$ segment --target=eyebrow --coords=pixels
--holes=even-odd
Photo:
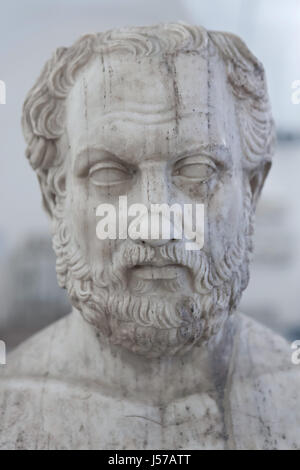
[[[100,147],[90,148],[92,147],[86,147],[79,151],[76,156],[75,161],[74,167],[74,171],[77,176],[82,177],[87,176],[90,168],[99,162],[107,160],[112,160],[120,163],[121,164],[125,162],[124,157],[123,159],[118,157],[113,153],[109,151],[105,148],[100,146]],[[130,163],[126,161],[127,164]]]
[[[132,164],[132,162],[124,156],[118,156],[111,152],[106,148],[102,146],[93,147],[93,148],[87,146],[80,150],[76,155],[74,169],[75,174],[80,177],[86,176],[90,168],[97,163],[101,161],[109,160],[128,165]],[[217,164],[229,169],[232,165],[232,157],[230,148],[223,144],[201,144],[199,145],[195,144],[186,148],[186,149],[174,156],[174,163],[181,159],[194,156],[205,157],[212,159]],[[144,159],[155,158],[161,158],[161,155],[152,155]]]

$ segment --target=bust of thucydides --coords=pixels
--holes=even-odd
[[[149,27],[123,29],[83,36],[71,47],[58,49],[46,64],[24,104],[22,125],[27,145],[27,158],[38,176],[45,208],[51,219],[59,285],[66,289],[73,307],[72,313],[25,342],[7,357],[7,366],[1,367],[0,396],[0,449],[291,449],[300,447],[299,369],[291,363],[291,351],[285,340],[237,311],[241,294],[247,285],[256,205],[271,164],[274,141],[274,130],[263,67],[239,38],[231,34],[207,31],[201,27],[178,23]],[[177,225],[170,213],[162,213],[157,236],[144,229],[150,213],[163,203],[166,208],[203,207],[202,242],[200,249],[187,249],[187,235],[177,236],[162,229],[167,218],[173,228]],[[122,236],[99,237],[99,217],[113,206],[116,224],[122,226]],[[123,231],[137,204],[147,209],[136,220],[135,230]],[[126,200],[127,214],[120,206],[119,199]]]

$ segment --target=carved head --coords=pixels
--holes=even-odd
[[[271,115],[263,67],[239,38],[231,34],[207,31],[203,28],[179,23],[149,27],[124,29],[83,36],[70,48],[59,48],[47,63],[24,103],[23,128],[27,145],[27,156],[39,179],[45,208],[53,222],[53,244],[57,257],[57,273],[60,286],[66,288],[72,303],[90,323],[115,344],[119,344],[137,353],[153,356],[186,352],[192,346],[205,344],[219,332],[227,318],[236,308],[242,292],[248,284],[248,269],[255,207],[271,162],[274,140],[274,126]],[[167,238],[159,240],[145,239],[99,240],[96,236],[96,208],[101,202],[118,206],[119,196],[127,195],[128,204],[142,202],[146,205],[156,203],[205,204],[205,243],[201,251],[186,251],[183,240]]]

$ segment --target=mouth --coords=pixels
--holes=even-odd
[[[134,277],[139,279],[152,281],[155,280],[175,280],[179,275],[181,271],[182,273],[183,266],[176,264],[144,264],[140,265],[137,265],[132,268],[131,272]]]

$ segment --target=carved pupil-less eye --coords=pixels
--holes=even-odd
[[[89,176],[92,183],[98,186],[102,186],[112,184],[116,184],[124,182],[130,178],[130,173],[124,168],[121,165],[107,162],[102,162],[104,163],[99,163],[91,168],[89,172]]]
[[[215,171],[215,169],[212,165],[205,163],[189,163],[179,167],[175,172],[175,176],[179,176],[195,180],[201,181],[203,182],[207,180],[212,176]]]

